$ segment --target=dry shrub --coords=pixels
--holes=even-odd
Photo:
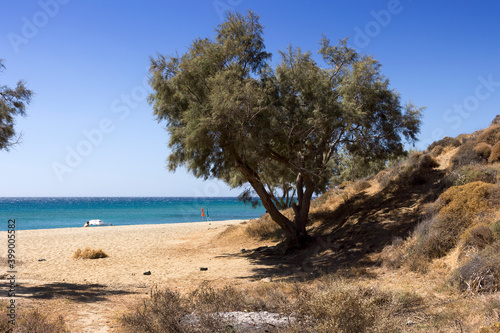
[[[77,259],[94,259],[105,258],[109,256],[105,253],[104,253],[102,249],[95,250],[90,248],[91,247],[86,247],[85,249],[81,250],[80,248],[76,250],[72,257],[72,258]]]
[[[488,161],[490,163],[492,163],[500,161],[500,142],[498,142],[492,147],[490,155]]]
[[[360,181],[356,181],[353,186],[354,191],[359,192],[363,191],[371,187],[371,185],[369,181],[365,180],[358,180]]]
[[[379,259],[383,267],[394,269],[400,268],[403,265],[405,257],[405,252],[400,243],[394,243],[384,247],[380,254]],[[401,238],[399,238],[401,241],[402,242]]]
[[[480,333],[500,333],[500,322],[498,323],[496,323],[488,327],[482,327],[479,332]]]
[[[439,166],[439,164],[432,156],[428,154],[424,154],[419,157],[418,168],[421,169],[430,169],[435,168]]]
[[[3,309],[0,318],[0,332],[11,332],[15,333],[20,332],[54,333],[65,333],[69,332],[62,316],[58,316],[53,318],[47,313],[40,309],[35,308],[31,309],[20,308],[16,308],[16,316],[14,330],[12,324],[9,323],[8,310],[8,302],[0,302],[0,307]]]
[[[488,144],[493,146],[494,145],[499,141],[500,141],[500,125],[495,125],[497,126],[492,126],[484,130],[477,138],[477,142],[484,142]]]
[[[340,189],[346,189],[346,188],[351,186],[355,183],[351,181],[344,181],[344,182],[338,185],[337,188]]]
[[[302,291],[299,310],[304,317],[311,317],[315,319],[314,328],[310,331],[319,332],[364,332],[374,324],[374,320],[376,316],[376,312],[374,307],[370,307],[356,288],[348,285],[339,281],[329,281],[326,287],[317,286],[311,290]]]
[[[482,249],[493,242],[494,238],[494,234],[492,230],[488,225],[484,224],[479,224],[468,229],[464,232],[462,236],[463,246],[466,247],[473,247],[478,249]]]
[[[383,174],[380,180],[380,184],[382,188],[391,187],[391,189],[395,190],[402,186],[408,185],[408,181],[413,173],[417,167],[418,163],[418,158],[422,154],[414,153],[411,157],[406,160],[399,163],[393,166],[391,170]],[[413,155],[420,155],[417,157]]]
[[[167,332],[173,332],[186,333],[190,332],[181,322],[182,318],[189,313],[185,306],[183,301],[178,293],[167,289],[163,291],[153,291],[150,298],[135,308],[135,311],[123,315],[120,320],[125,329],[131,332],[150,332],[154,333]]]
[[[431,151],[431,155],[435,157],[436,157],[442,154],[443,150],[444,150],[443,146],[439,145],[435,146]]]
[[[273,221],[269,214],[264,214],[261,218],[254,220],[249,221],[246,227],[246,232],[249,237],[254,238],[261,240],[284,240],[284,235],[283,231],[276,222]],[[292,212],[288,212],[289,215]],[[288,217],[286,213],[284,215]]]
[[[427,151],[431,151],[437,146],[447,147],[449,146],[456,147],[460,146],[461,143],[459,139],[455,138],[448,137],[444,137],[443,139],[433,142],[432,144],[428,146]]]
[[[453,276],[452,281],[462,290],[476,293],[479,292],[492,292],[497,291],[500,281],[500,257],[498,254],[500,251],[500,242],[499,240],[478,253],[469,261],[464,265],[457,269]]]
[[[485,159],[488,159],[491,153],[492,147],[488,144],[484,142],[481,142],[477,144],[474,149],[475,153]]]
[[[433,209],[438,213],[433,217],[427,219],[418,226],[415,231],[416,243],[410,248],[410,255],[411,259],[417,261],[423,257],[428,260],[441,257],[447,254],[447,252],[455,246],[461,234],[472,224],[474,217],[489,210],[489,209],[498,205],[497,199],[499,190],[499,186],[482,182],[473,182],[465,185],[452,187],[443,193],[435,203]]]
[[[498,220],[492,224],[491,227],[492,230],[494,234],[495,238],[500,239],[500,220]]]
[[[448,176],[447,181],[450,185],[458,186],[477,181],[482,181],[486,183],[490,183],[495,184],[500,180],[500,165],[497,164],[493,165],[466,165],[455,170]]]
[[[472,140],[461,145],[458,151],[452,159],[453,167],[455,168],[467,165],[480,163],[483,162],[483,158],[475,151],[476,141]]]

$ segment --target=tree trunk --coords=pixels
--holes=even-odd
[[[296,228],[296,236],[299,247],[303,247],[308,244],[311,239],[307,232],[306,227],[308,223],[308,216],[310,208],[310,203],[313,193],[313,185],[308,175],[304,175],[300,172],[297,178],[297,193],[298,203],[293,205],[295,216],[294,220]],[[305,184],[305,190],[303,189]]]
[[[270,215],[273,220],[281,227],[284,232],[286,237],[289,242],[293,246],[298,243],[298,234],[295,226],[293,222],[283,215],[277,208],[273,201],[271,195],[267,191],[264,186],[257,173],[246,164],[238,161],[237,166],[238,169],[248,181],[260,198],[264,207]]]

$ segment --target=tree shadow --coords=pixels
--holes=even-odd
[[[400,183],[391,185],[373,195],[361,192],[345,200],[335,210],[318,212],[311,215],[311,220],[315,222],[310,231],[315,240],[305,249],[286,252],[283,245],[253,249],[236,255],[245,257],[257,266],[251,276],[241,277],[256,279],[271,278],[284,281],[313,279],[325,273],[334,273],[375,277],[365,269],[381,264],[370,258],[371,254],[380,253],[384,247],[390,244],[397,238],[407,238],[422,219],[424,204],[435,201],[446,188],[445,181],[445,172],[433,169],[418,177],[413,177]]]
[[[76,302],[81,302],[85,303],[90,302],[99,302],[108,300],[108,296],[118,295],[137,294],[135,292],[117,289],[110,289],[109,286],[98,284],[80,284],[55,282],[42,285],[34,286],[25,285],[17,283],[15,293],[16,297],[31,298],[31,299],[48,300],[62,298],[69,299]],[[4,291],[4,295],[8,295],[9,286],[8,282],[2,282],[0,285],[0,290]]]

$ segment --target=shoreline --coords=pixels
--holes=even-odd
[[[188,225],[192,224],[215,223],[221,223],[226,222],[231,223],[248,221],[252,219],[257,219],[260,217],[255,217],[250,219],[237,219],[223,220],[207,221],[203,221],[175,222],[159,223],[137,224],[114,225],[96,226],[91,225],[87,228],[92,229],[106,229],[110,227],[116,228],[131,227],[148,227],[168,225]],[[38,229],[19,229],[15,228],[16,232],[37,231],[44,231],[67,230],[76,230],[83,229],[83,223],[81,226],[69,227],[40,228]],[[0,240],[3,234],[7,234],[8,230],[0,230]],[[0,256],[1,258],[1,251]]]

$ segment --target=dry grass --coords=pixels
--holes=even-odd
[[[469,248],[471,247],[477,249],[482,249],[493,242],[494,238],[494,234],[490,226],[483,223],[472,227],[468,229],[461,235],[462,245],[465,248]]]
[[[476,165],[466,165],[456,169],[449,175],[447,180],[450,185],[457,186],[464,185],[473,182],[477,181],[481,181],[486,183],[490,183],[494,184],[499,182],[500,178],[500,164],[484,165]]]
[[[395,332],[402,326],[406,316],[401,314],[411,312],[424,304],[424,298],[415,292],[393,292],[371,287],[362,287],[343,278],[325,276],[308,283],[263,283],[240,287],[224,286],[214,287],[207,283],[195,291],[183,296],[170,290],[156,291],[146,300],[134,310],[124,315],[120,321],[129,332],[238,332],[234,327],[222,314],[231,311],[267,311],[280,314],[286,317],[296,319],[290,327],[276,328],[272,332]]]
[[[484,142],[492,146],[496,144],[500,139],[500,127],[499,125],[495,125],[488,128],[483,131],[477,138],[477,142]]]
[[[105,253],[104,253],[102,249],[95,250],[90,248],[91,247],[86,247],[85,249],[81,250],[80,248],[76,250],[72,257],[72,258],[77,259],[94,259],[105,258],[109,256]]]
[[[34,308],[35,309],[25,308],[17,306],[16,311],[15,325],[14,326],[9,322],[10,318],[8,316],[8,305],[10,304],[3,300],[0,304],[2,310],[2,314],[0,317],[0,332],[25,333],[26,332],[49,333],[65,333],[69,332],[62,316],[54,316],[40,309]]]
[[[476,254],[465,264],[458,269],[453,276],[452,281],[456,283],[461,290],[474,293],[485,292],[494,292],[498,291],[500,282],[500,258],[498,254],[500,251],[500,241],[497,241]]]
[[[430,152],[432,156],[436,157],[442,154],[444,150],[443,146],[439,145],[435,146]]]
[[[458,138],[444,137],[443,139],[433,142],[432,144],[428,146],[427,150],[428,152],[432,151],[435,147],[440,146],[444,148],[449,146],[456,147],[460,146],[461,142]]]
[[[482,214],[488,211],[493,207],[499,206],[496,201],[493,205],[490,199],[498,197],[499,186],[482,182],[473,182],[465,185],[452,187],[443,193],[435,204],[431,207],[437,214],[427,219],[418,226],[415,231],[415,236],[416,240],[410,251],[410,260],[413,264],[421,262],[423,258],[427,260],[441,257],[447,254],[458,242],[463,232],[469,228],[478,214]]]
[[[500,161],[500,142],[498,142],[491,148],[491,152],[489,156],[488,162],[490,163],[494,163]]]
[[[282,230],[278,224],[272,220],[269,214],[266,214],[260,218],[255,220],[251,220],[246,224],[245,231],[249,237],[261,240],[274,240],[279,241],[284,239],[284,234]]]
[[[491,154],[492,146],[484,142],[481,142],[477,144],[474,149],[475,153],[482,157],[483,159],[487,160]]]

